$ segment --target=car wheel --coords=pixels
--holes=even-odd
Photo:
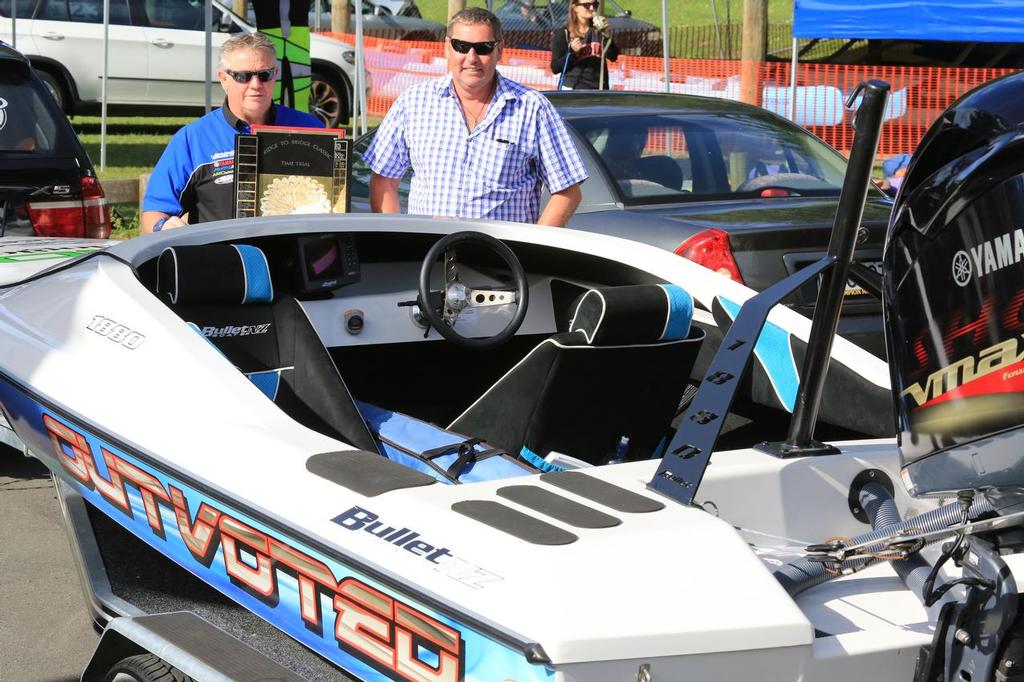
[[[309,107],[311,112],[321,120],[329,128],[338,127],[346,122],[351,114],[349,90],[341,80],[335,76],[319,72],[314,72],[312,78]]]
[[[196,682],[193,678],[186,675],[179,670],[167,664],[163,660],[152,654],[140,654],[123,659],[110,668],[104,678],[104,682]]]
[[[68,99],[65,93],[64,86],[59,78],[47,71],[37,69],[36,73],[47,88],[62,111],[68,112]]]

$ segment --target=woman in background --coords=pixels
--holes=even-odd
[[[572,0],[565,29],[554,33],[551,47],[552,57],[551,68],[553,73],[562,75],[559,82],[559,89],[609,89],[606,60],[616,61],[619,53],[611,34],[611,30],[606,18],[595,14],[599,3],[595,0]]]

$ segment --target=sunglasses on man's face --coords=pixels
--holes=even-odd
[[[581,3],[575,3],[576,6],[584,8],[593,11],[598,8],[598,3],[594,2],[585,2]]]
[[[247,84],[255,76],[261,83],[265,83],[269,81],[274,77],[276,69],[272,68],[270,69],[255,71],[235,71],[228,69],[224,70],[236,83],[243,84]]]
[[[450,42],[453,49],[458,53],[463,54],[467,54],[471,49],[475,50],[477,55],[484,56],[491,54],[497,46],[497,41],[471,42],[453,38],[449,38]]]

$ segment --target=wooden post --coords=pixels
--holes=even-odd
[[[448,21],[456,14],[466,8],[466,0],[448,0],[448,11],[447,15]]]
[[[331,31],[337,33],[353,33],[350,23],[351,3],[347,0],[331,0]]]
[[[767,0],[744,0],[743,37],[741,71],[741,101],[755,105],[760,105],[762,87],[760,71],[761,63],[765,61],[767,48]]]
[[[248,0],[233,0],[232,9],[234,13],[241,17],[247,17],[247,10]]]

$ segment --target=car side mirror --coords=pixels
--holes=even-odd
[[[220,32],[231,32],[234,24],[229,14],[225,13],[221,13],[217,25],[217,30]]]

